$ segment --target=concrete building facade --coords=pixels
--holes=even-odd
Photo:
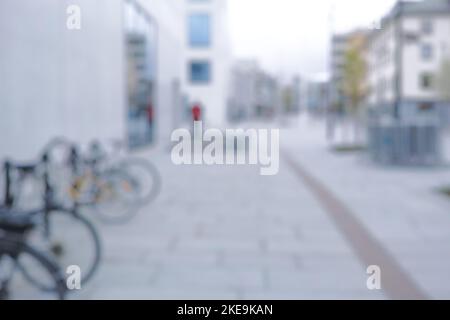
[[[139,123],[152,120],[155,140],[162,141],[169,139],[173,111],[178,108],[183,57],[182,49],[184,5],[179,0],[39,0],[5,0],[0,2],[0,74],[0,102],[2,114],[0,118],[0,157],[7,156],[19,159],[30,159],[36,156],[45,143],[56,136],[63,136],[85,145],[93,139],[104,141],[111,139],[127,140],[130,135],[138,133]],[[79,10],[80,29],[68,28],[68,20]],[[145,114],[143,110],[151,106],[151,114]],[[130,121],[130,114],[137,116],[134,121]]]
[[[185,16],[182,20],[185,25],[185,38],[183,42],[185,46],[184,65],[182,69],[181,89],[187,94],[188,109],[198,103],[202,108],[202,119],[211,126],[221,126],[226,122],[227,114],[227,104],[229,97],[229,93],[231,58],[231,53],[228,26],[227,0],[183,0],[185,7]]]
[[[443,61],[450,58],[450,0],[425,0],[420,2],[398,2],[383,20],[380,30],[375,30],[371,35],[368,50],[370,94],[367,101],[376,113],[397,118],[405,122],[414,122],[424,120],[443,122],[448,122],[450,104],[441,97],[436,87],[436,79]]]
[[[330,96],[329,98],[330,90],[330,80],[316,79],[314,80],[309,80],[306,84],[305,103],[307,112],[313,115],[324,115],[327,111],[330,104]]]
[[[231,120],[251,120],[259,118],[271,118],[279,112],[281,101],[281,92],[279,82],[275,77],[264,71],[256,60],[247,60],[243,59],[234,62],[231,73],[230,90],[230,97],[228,105],[228,113]]]
[[[125,133],[125,89],[123,85],[123,29],[121,23],[122,8],[120,1],[70,1],[48,0],[37,1],[29,0],[20,1],[6,0],[0,2],[0,41],[2,48],[0,52],[0,102],[2,114],[0,118],[0,155],[21,158],[30,158],[35,156],[49,139],[56,136],[65,136],[80,142],[86,142],[95,137],[102,139],[123,137]],[[81,14],[82,22],[80,30],[68,30],[66,24],[68,16],[66,12],[68,6],[75,3],[84,9]]]
[[[241,60],[235,62],[231,70],[230,87],[230,95],[228,107],[228,115],[230,120],[241,120],[248,119],[254,116],[255,112],[255,107],[257,103],[256,90],[257,77],[260,69],[258,63],[254,60]]]

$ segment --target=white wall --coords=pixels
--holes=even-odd
[[[23,159],[33,158],[46,142],[54,136],[65,136],[83,143],[95,138],[105,139],[125,137],[122,63],[123,45],[121,21],[121,0],[38,0],[1,0],[0,5],[0,111],[0,157],[6,156]],[[67,15],[65,10],[69,4],[80,5],[82,12],[82,30],[69,31],[66,26]]]
[[[426,72],[437,73],[444,57],[450,58],[450,16],[432,16],[433,27],[433,31],[431,35],[423,35],[421,32],[421,21],[424,19],[420,17],[408,17],[403,20],[403,27],[406,32],[410,32],[416,34],[420,34],[419,41],[413,44],[404,46],[403,57],[403,93],[406,98],[413,99],[437,99],[439,94],[434,90],[424,90],[420,85],[419,77],[422,72]],[[421,57],[421,43],[428,43],[432,45],[433,49],[433,57],[428,61],[424,61]]]
[[[182,69],[182,83],[183,89],[187,92],[191,103],[199,102],[205,106],[205,112],[206,122],[211,126],[221,126],[226,122],[227,102],[229,96],[229,90],[231,67],[231,56],[228,25],[227,7],[226,0],[202,1],[197,2],[193,1],[183,0],[186,5],[186,12],[183,19],[184,27],[184,35],[183,43],[186,47],[185,60],[185,65]],[[189,14],[197,12],[208,12],[211,16],[212,27],[211,36],[211,47],[206,49],[197,49],[189,47],[188,36],[188,20]],[[210,83],[206,85],[201,85],[191,84],[189,80],[189,72],[188,64],[190,60],[205,59],[211,61],[212,69],[212,79]]]
[[[125,82],[123,12],[123,0],[0,0],[0,112],[0,158],[7,156],[17,159],[26,159],[35,157],[45,143],[54,136],[65,136],[81,143],[87,143],[92,139],[126,138],[126,128],[127,96]],[[174,83],[179,82],[183,59],[183,32],[184,2],[177,0],[137,0],[158,23],[157,100],[156,110],[157,140],[163,144],[168,143],[173,126],[173,115],[180,104],[174,106],[179,97],[174,93]],[[82,17],[82,29],[74,32],[66,29],[67,5],[80,5]]]
[[[395,56],[396,44],[395,37],[394,24],[388,23],[383,29],[378,31],[371,41],[368,52],[368,59],[369,69],[368,78],[370,89],[368,100],[369,104],[377,106],[381,103],[393,103],[395,96],[395,84],[394,79],[396,71]],[[382,95],[379,94],[380,86],[384,82],[385,88]],[[383,51],[385,52],[380,58],[379,51]]]
[[[450,17],[443,15],[434,15],[429,17],[433,23],[433,31],[431,35],[424,35],[421,30],[421,23],[426,16],[409,16],[402,19],[401,23],[401,27],[404,34],[412,34],[418,36],[417,41],[409,43],[405,43],[402,48],[402,84],[401,93],[403,99],[419,100],[424,99],[435,100],[440,98],[435,90],[424,90],[420,85],[420,75],[424,72],[429,72],[436,74],[444,57],[450,57]],[[394,76],[396,71],[395,58],[395,51],[396,41],[394,37],[394,26],[390,22],[383,30],[379,31],[370,46],[369,55],[370,66],[369,81],[372,89],[369,96],[369,104],[375,104],[379,103],[377,95],[377,88],[381,80],[387,81],[388,87],[384,95],[384,101],[389,103],[393,101],[395,97]],[[421,57],[421,43],[428,43],[432,45],[433,49],[433,58],[428,61],[424,61]],[[376,59],[377,51],[384,46],[389,53],[388,62],[381,62]]]

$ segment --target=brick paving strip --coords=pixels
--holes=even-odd
[[[426,295],[402,269],[396,261],[394,257],[387,252],[383,247],[358,220],[348,207],[320,182],[305,171],[288,153],[283,151],[282,155],[287,162],[293,169],[296,174],[305,184],[309,188],[338,228],[344,235],[360,260],[365,266],[374,265],[380,266],[381,272],[381,282],[382,288],[387,295],[392,299],[422,300],[429,299]]]

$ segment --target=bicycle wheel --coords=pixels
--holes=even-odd
[[[30,300],[49,299],[56,298],[62,300],[66,297],[67,287],[62,272],[58,265],[43,253],[28,245],[23,243],[4,239],[0,239],[0,299],[11,299]],[[43,292],[34,286],[29,284],[23,273],[17,272],[26,269],[33,269],[40,277],[41,282],[45,282],[47,286],[52,289],[45,292]]]
[[[135,198],[139,205],[143,206],[148,204],[156,198],[160,191],[161,187],[161,178],[159,173],[155,166],[147,160],[139,158],[130,158],[123,161],[120,166],[121,170],[126,174],[131,183],[131,187],[135,194]]]
[[[6,203],[5,195],[6,197],[6,176],[4,166],[1,162],[0,165],[0,206],[2,206],[6,204],[5,201]]]
[[[89,174],[85,174],[71,178],[70,184],[65,188],[66,194],[67,203],[72,204],[77,204],[85,206],[95,204],[96,198],[96,194],[98,189],[97,185],[97,179],[95,175]]]
[[[132,218],[138,211],[140,206],[136,198],[135,193],[132,187],[133,183],[131,177],[122,170],[113,169],[111,170],[107,170],[97,177],[94,205],[91,207],[103,222],[112,224],[123,223]]]
[[[29,241],[37,248],[46,252],[65,270],[70,266],[78,266],[81,271],[81,285],[84,285],[93,277],[99,266],[101,258],[101,244],[100,239],[95,227],[87,218],[75,211],[59,210],[60,211],[51,212],[49,218],[49,234],[46,233],[44,224],[38,225],[36,229],[31,232],[29,236]],[[44,291],[50,291],[53,289],[41,281],[39,275],[35,274],[34,270],[28,268],[22,271],[26,278],[37,287]]]

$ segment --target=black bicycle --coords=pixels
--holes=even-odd
[[[41,282],[45,282],[47,289],[48,298],[54,297],[60,299],[66,298],[67,288],[63,274],[58,264],[50,257],[43,252],[29,245],[29,241],[28,237],[31,231],[36,227],[40,212],[31,212],[19,213],[2,207],[0,210],[0,300],[11,299],[35,299],[42,296],[42,292],[35,292],[35,286],[29,286],[25,275],[22,271],[32,269],[39,275]]]
[[[77,265],[82,271],[81,284],[85,284],[93,277],[99,266],[101,258],[101,247],[100,238],[93,224],[79,212],[79,207],[75,204],[70,207],[60,204],[50,180],[48,155],[44,155],[39,163],[28,165],[19,165],[6,162],[5,167],[5,178],[6,182],[5,203],[7,207],[12,208],[21,204],[16,199],[16,194],[21,195],[21,185],[27,180],[33,180],[40,181],[42,186],[38,196],[43,202],[37,213],[41,218],[34,228],[29,232],[28,240],[36,247],[48,253],[65,270],[68,266]],[[51,291],[54,289],[48,285],[34,269],[24,267],[22,272],[27,280],[43,291]]]

